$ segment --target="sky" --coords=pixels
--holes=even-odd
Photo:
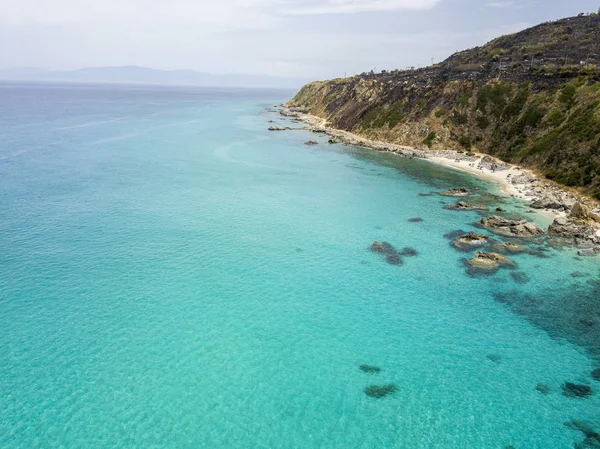
[[[237,73],[324,79],[375,70],[422,66],[441,61],[456,51],[483,44],[498,36],[521,30],[541,22],[598,10],[600,1],[576,0],[246,0],[0,0],[0,69],[30,67],[58,70],[70,70],[84,67],[136,65],[168,70],[189,69],[212,73]]]

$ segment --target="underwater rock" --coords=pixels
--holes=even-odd
[[[565,382],[562,387],[563,389],[563,395],[570,397],[587,397],[592,394],[592,390],[590,386],[581,384],[577,384],[569,382]]]
[[[419,193],[419,196],[424,197],[429,197],[434,195],[431,193]]]
[[[394,265],[400,265],[402,264],[402,260],[399,254],[397,253],[393,253],[395,254],[389,254],[386,256],[386,260],[389,264]]]
[[[529,282],[530,282],[531,278],[526,274],[522,272],[510,272],[511,276],[516,283],[521,284],[525,284]]]
[[[378,367],[364,364],[359,367],[359,368],[361,371],[371,374],[378,373],[382,370]]]
[[[523,237],[523,238],[540,236],[544,233],[540,227],[534,223],[528,222],[525,220],[512,220],[493,215],[495,216],[487,218],[483,218],[478,224],[483,227],[488,229],[497,234],[512,237]]]
[[[292,129],[288,127],[276,126],[271,126],[267,129],[270,131],[282,131],[289,130]]]
[[[314,141],[308,141],[304,143],[306,144],[304,145],[308,145],[310,146],[314,145],[318,145],[318,142]]]
[[[375,385],[369,386],[365,388],[365,395],[376,398],[382,398],[393,393],[397,391],[397,387],[393,384],[386,384],[388,385],[379,386]]]
[[[535,388],[536,390],[545,395],[549,393],[550,391],[550,387],[546,384],[537,384]]]
[[[481,205],[474,205],[470,203],[462,201],[460,201],[455,204],[452,204],[444,206],[444,208],[449,210],[472,211],[477,210],[481,211],[485,211],[489,210],[488,207]]]
[[[584,318],[579,320],[580,323],[587,327],[591,327],[595,326],[596,323],[593,320],[587,319]]]
[[[500,267],[515,267],[516,265],[514,261],[503,255],[496,253],[491,253],[478,252],[475,257],[468,261],[469,265],[473,268],[487,272],[493,272],[497,271]]]
[[[375,241],[370,247],[371,251],[381,254],[386,256],[386,260],[389,264],[396,265],[402,265],[402,260],[398,252],[390,243],[384,242]]]
[[[387,242],[383,242],[375,241],[371,246],[371,251],[376,252],[382,254],[388,254],[395,253],[397,252],[395,248],[390,244]]]
[[[571,276],[574,278],[580,278],[585,277],[588,275],[586,274],[578,271],[576,272],[571,273]]]
[[[470,195],[470,191],[468,189],[464,188],[453,188],[455,189],[451,189],[444,191],[440,192],[439,194],[443,196],[458,197],[464,197]]]
[[[587,423],[579,420],[571,420],[573,421],[566,422],[565,426],[581,432],[585,435],[586,439],[582,442],[575,445],[576,449],[596,448],[600,448],[600,433],[593,429],[593,427]]]
[[[490,247],[490,250],[502,254],[518,254],[526,252],[527,250],[526,248],[518,244],[510,242],[502,243],[495,244]]]
[[[415,218],[411,218],[407,220],[412,223],[417,223],[425,221],[422,218],[418,217],[413,217]]]
[[[501,356],[497,354],[489,354],[485,357],[489,360],[495,363],[499,363],[501,360]]]
[[[505,210],[503,208],[499,207],[498,207],[494,210],[497,212],[505,212]]]
[[[414,249],[409,247],[405,247],[400,254],[402,256],[409,257],[413,257],[418,256],[418,254],[417,250]]]
[[[332,138],[331,137],[328,141],[329,144],[336,144],[338,143],[337,140],[336,140]]]
[[[468,233],[466,232],[468,231],[460,230],[454,230],[456,231],[451,231],[443,235],[443,237],[450,240],[454,240]]]
[[[600,382],[600,368],[596,368],[598,369],[594,369],[591,373],[592,378]]]
[[[491,241],[491,238],[485,235],[481,234],[473,233],[468,233],[470,234],[463,235],[456,239],[452,244],[455,248],[464,251],[469,251],[487,244]]]

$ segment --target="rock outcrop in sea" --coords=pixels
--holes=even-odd
[[[537,224],[529,222],[525,220],[513,220],[494,215],[488,218],[483,218],[478,224],[482,227],[486,228],[497,234],[510,237],[527,238],[537,237],[543,235],[544,232]]]

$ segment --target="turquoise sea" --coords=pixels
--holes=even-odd
[[[301,128],[269,108],[290,98],[295,92],[111,86],[1,84],[0,89],[0,448],[345,448],[541,449],[572,448],[587,436],[565,423],[579,419],[600,430],[600,385],[589,373],[600,366],[600,261],[543,245],[543,252],[514,256],[519,268],[483,277],[466,274],[463,257],[444,235],[457,230],[485,232],[473,227],[480,214],[445,210],[442,205],[455,201],[436,193],[451,187],[480,187],[481,199],[547,226],[547,219],[529,213],[525,204],[498,196],[497,187],[447,168],[357,148],[327,144],[327,137],[304,131],[268,132],[269,122]],[[368,249],[375,239],[418,251],[397,267]],[[566,381],[589,385],[594,393],[588,398],[566,398],[560,386]],[[366,395],[365,387],[394,383],[398,390],[382,399]],[[359,367],[364,364],[380,367],[379,373],[365,373]],[[535,389],[537,383],[549,386],[547,395]]]

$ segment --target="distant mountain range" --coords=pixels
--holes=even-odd
[[[310,80],[305,79],[241,74],[232,74],[222,75],[203,73],[190,70],[161,70],[136,66],[119,66],[117,67],[92,67],[69,71],[52,71],[34,68],[0,69],[0,80],[29,81],[69,82],[90,83],[133,84],[158,85],[214,86],[225,87],[293,88],[298,88]]]

